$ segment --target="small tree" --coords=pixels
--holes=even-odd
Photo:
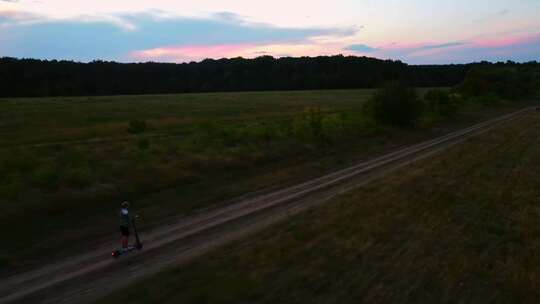
[[[302,114],[297,117],[293,123],[293,133],[297,135],[306,139],[314,139],[320,143],[322,143],[326,140],[323,119],[324,121],[324,115],[319,107],[307,107]]]
[[[365,108],[368,114],[374,118],[378,122],[383,124],[404,127],[409,127],[414,126],[416,122],[419,118],[422,112],[422,103],[418,98],[415,89],[407,86],[400,82],[392,82],[379,89],[376,93],[367,103]]]

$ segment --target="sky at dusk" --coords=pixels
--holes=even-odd
[[[0,0],[0,56],[87,61],[98,59],[125,62],[157,61],[162,62],[180,62],[199,61],[206,58],[256,57],[266,55],[277,57],[292,56],[353,55],[400,60],[413,64],[464,63],[483,60],[494,61],[525,61],[540,60],[540,0],[335,0],[331,1],[301,0],[275,1],[241,0],[49,0]]]

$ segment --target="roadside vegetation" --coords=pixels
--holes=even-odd
[[[537,303],[539,296],[540,262],[538,252],[540,248],[540,204],[540,177],[537,173],[540,168],[540,115],[532,112],[527,117],[506,124],[437,155],[408,166],[328,202],[324,205],[289,219],[245,240],[236,242],[198,259],[189,265],[166,271],[113,294],[98,303],[108,303],[338,303]]]
[[[249,192],[298,182],[394,148],[433,136],[432,127],[450,128],[459,124],[467,114],[476,113],[475,120],[490,109],[519,107],[522,103],[509,101],[506,96],[499,95],[496,103],[483,102],[485,94],[475,95],[467,89],[477,76],[472,71],[462,86],[451,88],[414,90],[399,82],[392,83],[377,91],[366,90],[195,94],[173,95],[23,99],[5,99],[0,101],[0,235],[4,243],[0,251],[0,270],[12,269],[49,256],[69,253],[71,248],[83,249],[90,239],[96,242],[116,237],[116,209],[121,201],[128,199],[143,216],[146,224],[154,224],[167,217],[186,213],[221,202]],[[526,95],[521,95],[515,99],[522,102]],[[538,85],[536,79],[528,85]]]

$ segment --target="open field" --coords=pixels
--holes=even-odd
[[[506,109],[504,105],[491,112],[472,111],[451,123],[434,124],[415,130],[384,129],[367,120],[362,113],[362,105],[373,92],[368,90],[341,91],[278,92],[72,98],[14,99],[0,101],[1,114],[0,129],[0,236],[5,242],[0,251],[0,273],[55,257],[59,259],[94,244],[117,238],[115,213],[119,202],[128,198],[144,217],[143,230],[168,218],[227,201],[237,196],[256,191],[281,187],[319,175],[406,144],[414,143]],[[146,121],[148,126],[141,134],[128,133],[129,121]]]
[[[540,273],[538,253],[540,246],[540,207],[538,199],[540,195],[540,161],[537,156],[540,152],[540,114],[533,113],[524,118],[469,140],[441,154],[425,159],[334,199],[325,205],[304,213],[253,237],[227,246],[196,261],[188,266],[168,271],[108,297],[99,303],[135,303],[318,303],[537,303],[540,296],[538,292]]]
[[[223,190],[224,181],[249,170],[252,165],[262,166],[278,158],[289,161],[294,153],[315,149],[308,138],[300,142],[295,139],[290,140],[284,130],[296,117],[300,128],[302,114],[307,107],[321,107],[323,111],[338,111],[358,114],[363,101],[370,96],[371,91],[354,91],[241,93],[229,94],[190,94],[184,95],[14,99],[0,101],[0,203],[2,230],[2,239],[9,240],[0,253],[0,269],[4,260],[37,250],[44,254],[46,250],[71,241],[61,236],[58,241],[49,238],[59,236],[54,231],[95,229],[91,226],[100,226],[97,218],[106,213],[113,220],[118,201],[129,199],[134,201],[136,208],[142,209],[140,201],[142,197],[169,190],[165,197],[149,198],[146,204],[155,205],[156,200],[181,200],[181,204],[167,212],[181,212],[203,206],[203,202],[190,200],[191,192],[198,192],[213,185],[213,189],[204,191],[220,198],[255,190],[254,185],[240,186],[240,190]],[[145,121],[148,126],[146,131],[138,135],[129,134],[127,130],[131,120]],[[92,140],[104,138],[109,141],[86,144],[70,144],[71,141]],[[181,135],[167,138],[144,138],[152,134]],[[197,194],[198,199],[204,201],[210,198]],[[152,220],[151,212],[146,212],[147,220]]]
[[[175,132],[186,133],[195,125],[209,123],[246,123],[301,113],[307,107],[322,107],[336,112],[357,110],[365,100],[371,96],[373,90],[336,90],[331,91],[267,92],[221,93],[198,94],[162,95],[90,97],[40,98],[16,98],[0,100],[0,122],[0,146],[7,147],[19,144],[32,144],[109,137],[124,137],[129,135],[126,131],[130,120],[146,120],[149,125],[149,132]]]
[[[16,300],[38,303],[89,303],[104,296],[113,291],[128,286],[142,277],[157,273],[161,270],[195,258],[214,248],[258,231],[292,215],[325,202],[338,194],[351,190],[391,171],[444,150],[473,136],[477,136],[499,126],[521,118],[535,109],[531,107],[499,117],[451,133],[374,158],[291,187],[266,193],[248,195],[236,202],[220,207],[209,209],[187,217],[179,217],[151,231],[144,231],[141,235],[146,244],[143,252],[116,260],[111,260],[106,253],[115,245],[111,243],[96,244],[95,248],[82,254],[70,257],[56,263],[51,262],[27,272],[5,278],[4,283],[0,288],[0,294],[6,295],[0,299],[0,304]]]
[[[28,262],[27,256],[58,254],[57,247],[68,251],[65,245],[75,246],[110,234],[115,225],[117,203],[128,198],[145,217],[145,223],[151,223],[169,216],[191,211],[250,192],[315,176],[379,149],[398,134],[383,133],[363,118],[361,107],[373,92],[369,90],[276,92],[64,98],[9,99],[0,101],[0,207],[1,237],[8,243],[0,249],[0,269]],[[140,134],[128,133],[129,121],[145,121],[148,127]],[[353,138],[359,138],[353,147],[348,143]],[[313,132],[313,122],[318,133]]]

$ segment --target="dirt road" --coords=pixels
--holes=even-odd
[[[188,217],[182,218],[141,235],[146,247],[144,251],[114,260],[110,257],[111,249],[115,247],[115,243],[105,243],[92,249],[89,253],[68,259],[62,262],[12,276],[2,281],[0,287],[0,303],[86,303],[94,301],[116,289],[124,287],[144,277],[158,272],[168,267],[186,262],[216,247],[258,231],[291,215],[326,201],[336,195],[368,182],[392,170],[433,154],[506,122],[517,119],[535,108],[528,108],[447,135],[439,138],[415,145],[292,187],[261,195],[254,195],[222,208],[210,210]]]

